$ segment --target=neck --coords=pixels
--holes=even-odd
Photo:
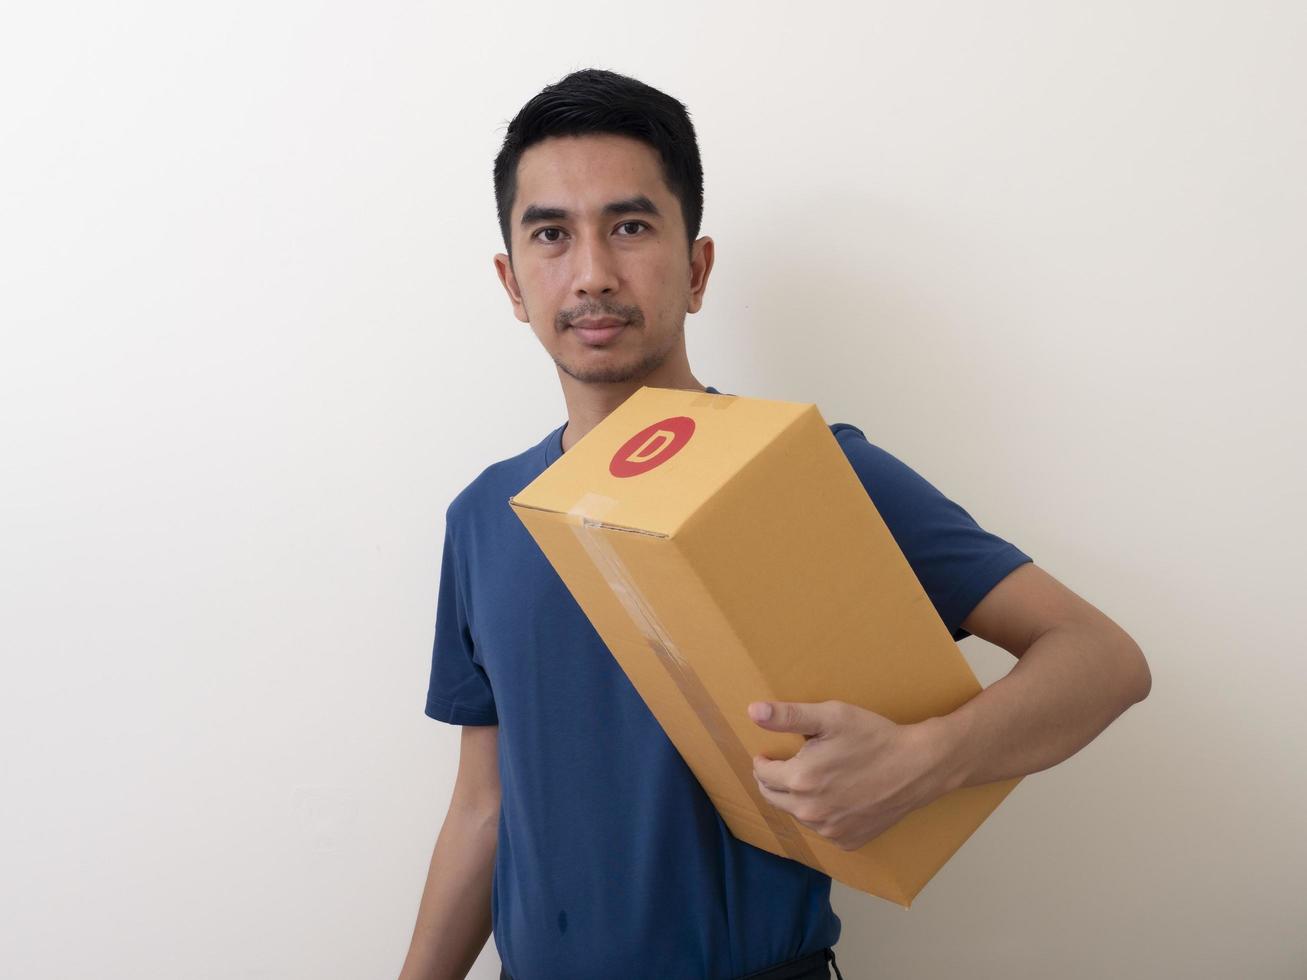
[[[707,388],[694,377],[687,364],[674,365],[665,364],[641,378],[618,382],[582,382],[560,371],[568,414],[568,420],[562,436],[562,451],[565,452],[642,386],[702,391]]]

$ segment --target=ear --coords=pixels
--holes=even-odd
[[[690,293],[687,313],[697,313],[702,306],[703,296],[714,259],[714,242],[709,236],[703,236],[696,240],[692,248],[690,266]]]
[[[500,253],[495,255],[493,259],[498,276],[512,304],[515,316],[521,322],[530,323],[530,319],[512,267],[511,258],[506,254]]]

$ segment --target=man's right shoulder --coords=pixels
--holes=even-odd
[[[507,508],[507,499],[519,492],[532,480],[539,465],[535,458],[542,450],[538,444],[511,457],[493,462],[482,469],[479,474],[457,493],[447,507],[445,516],[447,526],[475,518],[478,513],[484,513],[488,506]]]

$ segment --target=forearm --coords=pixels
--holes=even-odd
[[[1146,696],[1150,682],[1145,661],[1127,635],[1114,635],[1076,625],[1051,629],[1031,645],[1010,672],[951,713],[924,722],[942,747],[937,783],[941,792],[1030,774],[1061,763],[1089,743],[1131,705]]]
[[[497,839],[498,813],[463,813],[451,809],[438,836],[422,897],[412,941],[398,980],[463,980],[483,948],[491,932],[491,890]]]

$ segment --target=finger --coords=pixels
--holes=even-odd
[[[769,787],[760,781],[757,781],[760,793],[765,801],[776,808],[793,816],[792,808],[795,804],[790,794],[780,792]]]
[[[749,705],[749,717],[758,725],[769,730],[793,732],[809,736],[821,735],[830,728],[826,710],[821,703],[775,702],[754,702]]]
[[[799,824],[820,833],[821,824],[810,820],[803,819],[799,815],[806,805],[802,798],[772,790],[760,784],[760,793],[768,804],[788,815]]]
[[[791,774],[788,760],[772,760],[762,756],[755,756],[754,761],[754,772],[756,777],[770,787],[779,792],[790,792],[791,788],[789,784]]]

